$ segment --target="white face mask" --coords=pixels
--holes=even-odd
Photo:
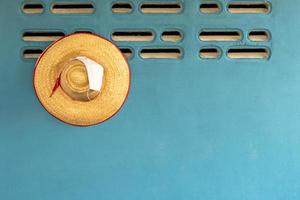
[[[76,59],[80,61],[85,65],[87,72],[89,84],[89,88],[90,90],[99,91],[100,93],[102,86],[103,80],[104,70],[103,66],[88,58],[83,56],[76,57]]]

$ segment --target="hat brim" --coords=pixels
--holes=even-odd
[[[64,37],[54,43],[47,48],[39,58],[35,66],[33,81],[35,92],[40,102],[47,111],[53,116],[65,123],[77,126],[89,126],[101,123],[113,117],[121,108],[127,99],[130,87],[130,69],[126,59],[118,48],[112,43],[106,39],[94,34],[86,33],[76,33]],[[51,96],[52,91],[59,74],[59,63],[78,55],[89,57],[103,66],[104,70],[104,77],[101,92],[95,99],[87,102],[75,101],[70,97],[59,87],[55,93]]]

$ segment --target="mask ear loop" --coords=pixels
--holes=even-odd
[[[90,102],[91,100],[90,95],[89,94],[90,90],[88,90],[87,93],[87,97]]]

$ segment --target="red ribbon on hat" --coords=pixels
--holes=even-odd
[[[56,81],[56,82],[52,90],[52,94],[51,92],[50,97],[52,97],[56,91],[60,86],[60,82],[61,74],[60,74]]]

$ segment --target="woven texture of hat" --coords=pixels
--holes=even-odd
[[[128,64],[126,60],[118,48],[113,44],[107,40],[96,35],[88,34],[75,34],[66,37],[56,42],[45,51],[38,61],[35,69],[34,78],[34,85],[38,98],[47,111],[54,116],[64,122],[75,125],[86,126],[97,124],[106,120],[113,116],[122,106],[127,97],[130,85],[130,72]],[[77,56],[85,56],[95,61],[103,66],[104,70],[103,85],[100,93],[95,99],[86,102],[74,100],[70,97],[59,87],[55,93],[51,96],[52,91],[61,70],[59,64]]]

